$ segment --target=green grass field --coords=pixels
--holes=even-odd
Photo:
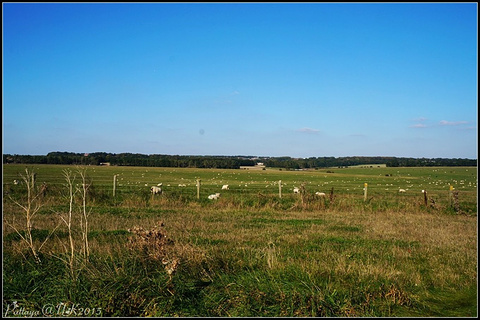
[[[27,233],[24,210],[18,205],[28,202],[25,183],[13,184],[25,170],[26,165],[3,165],[3,235],[4,263],[3,278],[4,316],[19,316],[37,312],[41,315],[78,315],[127,316],[379,316],[461,316],[472,317],[477,315],[477,169],[473,167],[390,168],[382,166],[319,169],[306,171],[193,169],[165,168],[35,165],[27,167],[36,173],[36,189],[45,183],[46,191],[34,200],[43,205],[32,219],[32,239],[41,261],[36,263],[29,247],[21,237]],[[79,192],[75,193],[72,204],[71,243],[66,222],[69,209],[69,195],[63,172],[68,168],[75,176],[74,186],[82,183],[76,169],[85,169],[90,186],[84,207]],[[85,253],[83,210],[88,213],[88,259]],[[163,195],[152,196],[148,188],[162,182]],[[208,200],[207,195],[221,192],[219,201]],[[200,199],[197,199],[196,179],[201,179]],[[118,174],[115,194],[113,198],[113,176]],[[304,186],[302,194],[293,194],[293,188]],[[450,185],[455,188],[456,200],[450,197]],[[323,199],[314,195],[317,191],[327,193]],[[143,228],[147,233],[135,232],[134,227]],[[279,179],[282,183],[282,198],[279,197]],[[368,186],[366,200],[363,195],[365,182]],[[229,184],[229,190],[220,190],[223,184]],[[427,191],[427,204],[422,189]]]

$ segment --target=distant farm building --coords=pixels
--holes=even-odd
[[[261,170],[265,169],[265,167],[264,163],[259,162],[257,163],[253,166],[240,166],[240,169],[253,170]]]

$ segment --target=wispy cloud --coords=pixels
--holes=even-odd
[[[450,121],[442,120],[438,123],[442,126],[456,126],[466,124],[469,122],[465,121]]]
[[[414,121],[423,122],[427,120],[427,118],[423,117],[419,117],[412,120]]]
[[[409,127],[413,128],[426,128],[427,126],[426,124],[420,123],[416,123],[418,124],[414,124]]]
[[[301,128],[296,131],[310,134],[317,134],[321,131],[320,130],[306,127],[302,128]]]
[[[416,123],[409,126],[411,128],[423,128],[439,126],[462,126],[469,123],[468,121],[452,121],[442,120],[435,124],[428,125],[423,122],[428,119],[424,118],[418,118],[416,119],[412,119],[418,123]]]
[[[421,117],[413,119],[413,121],[418,122],[410,126],[412,128],[424,128],[428,127],[424,122],[428,119],[424,117]]]

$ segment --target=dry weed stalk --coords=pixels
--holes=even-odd
[[[86,206],[86,202],[87,194],[88,190],[91,185],[91,181],[87,183],[86,169],[78,169],[78,172],[81,178],[82,182],[80,190],[82,203],[81,212],[82,210],[82,217],[80,221],[80,224],[82,232],[82,237],[83,247],[82,249],[84,256],[85,261],[88,261],[89,254],[88,233],[88,216],[90,212],[87,213]]]
[[[278,261],[277,256],[278,255],[276,245],[272,242],[271,241],[268,243],[268,247],[265,249],[267,261],[267,266],[268,264],[269,269],[273,269],[277,264]]]
[[[384,296],[389,299],[395,304],[402,305],[408,305],[411,303],[410,299],[406,293],[399,289],[394,285],[392,284],[388,290],[388,291]]]
[[[4,220],[6,224],[12,228],[28,246],[32,253],[37,263],[41,262],[38,254],[43,246],[56,229],[56,228],[51,232],[41,245],[37,249],[33,241],[32,230],[34,229],[33,222],[34,217],[42,207],[41,198],[45,191],[43,187],[41,190],[36,190],[35,185],[36,175],[37,174],[27,168],[25,170],[25,174],[19,174],[25,184],[27,189],[27,198],[23,204],[9,196],[10,200],[23,210],[24,216],[25,216],[26,230],[25,234],[22,234],[13,223],[11,224]]]
[[[128,245],[130,249],[141,252],[147,257],[157,261],[161,261],[167,273],[171,279],[178,267],[180,260],[178,257],[172,256],[171,251],[174,243],[175,242],[168,237],[164,228],[164,223],[160,221],[150,230],[146,230],[141,227],[136,226],[127,230],[135,235],[129,238]]]
[[[68,241],[69,249],[64,244],[65,251],[69,257],[64,259],[58,256],[55,256],[63,261],[69,267],[72,278],[75,276],[75,261],[77,261],[75,244],[74,231],[75,224],[74,213],[77,209],[75,206],[76,195],[80,193],[81,206],[78,208],[80,214],[79,221],[80,228],[82,235],[82,246],[81,250],[85,262],[88,262],[89,253],[88,238],[88,216],[90,212],[87,213],[86,202],[87,193],[91,183],[87,183],[86,169],[77,169],[77,172],[80,176],[82,184],[74,184],[77,177],[70,169],[65,169],[62,171],[66,182],[65,186],[67,190],[66,198],[69,204],[68,207],[68,212],[59,213],[59,216],[67,228],[68,234]]]
[[[75,249],[73,236],[72,231],[72,220],[74,199],[75,193],[79,190],[74,190],[74,182],[76,177],[72,176],[72,172],[66,169],[62,171],[66,181],[66,185],[68,192],[69,210],[65,217],[61,216],[60,217],[67,227],[68,231],[68,235],[70,248],[70,257],[68,261],[69,269],[73,277],[74,271]]]

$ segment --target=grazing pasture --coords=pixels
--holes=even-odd
[[[103,316],[477,316],[477,167],[392,168],[383,166],[320,169],[308,171],[221,169],[38,165],[3,165],[3,183],[4,315],[14,315],[14,304],[30,312],[45,312],[45,305],[76,306]],[[27,186],[21,177],[26,168],[35,173],[34,199],[27,197]],[[31,230],[26,225],[26,203],[40,206],[31,219]],[[150,188],[161,184],[162,194],[153,195]],[[222,193],[216,201],[210,201],[208,195]],[[70,170],[70,185],[66,179],[65,170]],[[34,258],[32,247],[38,255],[39,262]],[[116,174],[115,197],[112,189]],[[324,192],[325,196],[316,196],[315,192]],[[365,197],[364,183],[368,184]]]

